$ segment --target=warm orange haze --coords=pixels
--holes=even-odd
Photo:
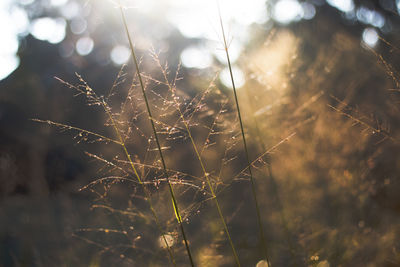
[[[0,184],[0,266],[255,266],[400,266],[399,224],[400,220],[400,145],[399,91],[400,87],[400,1],[310,0],[195,1],[85,0],[4,0],[0,4]]]

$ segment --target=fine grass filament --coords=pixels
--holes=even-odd
[[[209,174],[206,170],[206,167],[193,137],[190,129],[189,124],[185,119],[183,114],[175,97],[174,99],[176,110],[177,110],[182,121],[196,155],[197,160],[198,160],[205,178],[213,200],[214,200],[218,213],[220,220],[222,224],[232,250],[236,264],[240,267],[241,265],[239,259],[238,254],[233,243],[232,239],[225,220],[218,200],[213,187],[209,178]],[[173,85],[168,80],[166,71],[161,65],[160,61],[156,58],[157,63],[159,66],[161,68],[165,84],[167,85],[170,91],[174,94],[175,89]]]
[[[164,158],[153,118],[150,107],[146,92],[145,91],[144,85],[137,58],[132,40],[126,20],[124,12],[120,3],[120,1],[118,1],[120,11],[126,33],[129,43],[132,55],[139,81],[143,97],[145,101],[147,111],[159,153],[165,177],[166,177],[171,197],[173,207],[183,238],[191,266],[194,267],[194,264],[186,235],[183,226],[183,224],[175,194],[172,185],[170,181],[169,176]],[[165,241],[168,246],[166,239]]]

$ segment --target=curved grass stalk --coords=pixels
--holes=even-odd
[[[221,209],[216,195],[209,178],[209,174],[206,170],[205,165],[201,156],[201,152],[198,149],[193,137],[189,126],[189,122],[185,119],[183,114],[179,106],[177,99],[173,96],[174,103],[175,101],[175,106],[183,123],[194,150],[197,158],[199,162],[204,176],[205,176],[206,182],[210,190],[211,195],[214,200],[219,216],[233,253],[235,261],[238,267],[241,266],[237,252],[234,245],[229,231]],[[162,72],[165,83],[170,91],[174,94],[174,87],[168,79],[166,70],[162,67],[160,62],[157,57],[156,60]]]
[[[233,90],[238,117],[240,125],[241,133],[245,152],[250,178],[252,193],[254,200],[256,209],[257,217],[262,246],[263,246],[264,255],[269,266],[271,265],[269,258],[268,251],[265,239],[263,226],[262,223],[260,210],[256,192],[255,183],[252,172],[251,167],[249,155],[244,130],[237,94],[232,69],[228,48],[227,42],[220,9],[219,3],[217,0],[218,9],[220,24],[222,32],[223,42],[225,52],[228,64],[229,71]]]
[[[54,126],[60,129],[70,130],[79,132],[89,136],[97,137],[98,138],[97,141],[104,141],[111,142],[116,144],[121,145],[121,142],[105,136],[94,132],[77,127],[72,126],[61,123],[55,122],[48,120],[35,119],[31,119],[32,121],[41,123],[45,123],[49,125]]]
[[[164,158],[158,136],[155,126],[149,103],[145,90],[144,85],[141,74],[138,61],[129,31],[126,20],[124,12],[121,5],[120,1],[118,1],[120,11],[124,26],[130,46],[131,52],[136,69],[140,85],[145,102],[147,111],[152,128],[154,136],[156,142],[163,168],[165,177],[166,177],[171,197],[173,207],[183,238],[191,266],[194,267],[194,264],[186,235],[183,227],[183,223],[181,215],[179,210],[178,205],[172,185],[170,181],[169,176]],[[129,159],[130,163],[132,161]]]

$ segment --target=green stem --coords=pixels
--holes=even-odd
[[[176,98],[173,98],[175,103],[176,108],[185,127],[185,129],[188,134],[189,138],[191,142],[197,158],[199,162],[212,196],[216,205],[219,217],[230,244],[234,257],[236,263],[238,267],[241,266],[237,252],[235,248],[232,240],[225,220],[216,195],[211,183],[208,172],[207,173],[206,168],[196,144],[192,135],[188,122],[186,121],[177,101]],[[168,79],[166,71],[161,66],[160,62],[158,62],[163,74],[164,79],[166,84],[172,93],[174,89]]]
[[[182,218],[179,210],[178,205],[173,188],[169,178],[163,154],[161,148],[157,132],[155,126],[148,99],[146,94],[142,77],[140,70],[139,65],[135,51],[129,31],[126,20],[121,4],[119,2],[119,6],[125,29],[128,39],[133,59],[136,69],[140,85],[141,90],[145,101],[146,107],[151,124],[154,135],[161,160],[165,176],[167,180],[175,214],[181,231],[187,252],[190,262],[191,266],[194,267],[194,263],[193,260],[187,239],[183,226]]]
[[[262,244],[264,251],[264,256],[265,256],[269,266],[271,266],[268,254],[268,251],[264,235],[264,231],[262,223],[260,210],[255,187],[255,183],[252,172],[251,167],[248,150],[244,130],[238,99],[237,94],[230,58],[225,33],[220,10],[219,3],[218,5],[219,16],[223,39],[224,47],[228,64],[229,71],[233,90],[234,94],[235,102],[237,110],[243,142],[247,163],[250,176],[251,187],[254,200],[256,208],[257,218],[261,239]]]

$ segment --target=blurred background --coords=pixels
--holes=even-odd
[[[400,0],[272,0],[226,1],[220,0],[221,13],[225,26],[234,75],[250,145],[250,157],[255,160],[256,177],[272,266],[400,266],[400,157],[400,98]],[[105,0],[1,0],[0,8],[0,266],[166,266],[168,259],[162,250],[151,251],[157,244],[151,219],[122,218],[110,209],[98,209],[96,205],[104,205],[104,199],[99,200],[95,190],[78,190],[102,175],[102,165],[84,152],[111,155],[120,153],[101,144],[80,143],[75,134],[32,121],[38,119],[55,121],[110,135],[104,128],[105,116],[99,109],[88,106],[84,98],[74,96],[75,92],[54,77],[74,84],[79,83],[76,72],[100,95],[106,94],[117,82],[123,93],[131,87],[134,69],[117,2]],[[244,266],[265,266],[258,240],[254,210],[245,206],[252,201],[246,174],[240,171],[246,167],[240,141],[238,130],[232,98],[231,83],[223,46],[216,1],[141,0],[124,0],[122,3],[144,71],[150,77],[160,77],[160,71],[149,55],[153,50],[160,54],[160,60],[169,64],[171,80],[181,63],[177,86],[184,99],[197,99],[208,87],[219,88],[204,103],[209,106],[197,118],[199,124],[208,125],[218,113],[222,100],[227,98],[225,124],[218,126],[224,133],[214,141],[221,145],[211,146],[205,156],[210,164],[227,219]],[[188,198],[182,189],[181,197],[186,213],[189,236],[198,266],[233,266],[233,260],[218,223],[212,202],[205,198]],[[199,176],[199,168],[184,147],[188,140],[174,142],[166,138],[173,148],[167,153],[172,170]],[[106,202],[119,210],[128,210],[130,193],[117,191],[121,199]],[[178,237],[174,237],[180,265],[186,266],[185,253]],[[174,215],[167,212],[164,216],[171,233],[179,234],[173,225]],[[146,149],[132,139],[132,150],[136,149],[140,163]],[[215,173],[224,163],[213,165],[216,159],[232,161],[225,172]],[[155,193],[162,214],[164,192]],[[120,229],[120,236],[111,236],[103,229]],[[202,138],[205,129],[194,125],[193,132]],[[117,76],[123,66],[123,78]],[[265,157],[257,158],[273,147]]]

